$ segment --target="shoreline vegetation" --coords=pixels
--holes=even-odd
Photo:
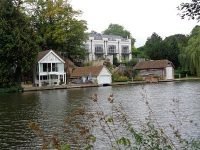
[[[81,88],[96,87],[100,87],[99,85],[95,84],[66,84],[68,85],[52,86],[36,87],[29,86],[25,87],[15,86],[4,88],[0,88],[0,93],[8,93],[25,92],[38,91],[49,90],[66,89]],[[186,78],[179,78],[172,80],[161,80],[157,83],[167,82],[171,82],[188,81],[192,81],[199,80],[200,82],[200,78],[196,77],[188,77]],[[150,82],[144,81],[128,81],[126,82],[114,82],[110,85],[108,86],[116,86],[132,84],[147,84]]]

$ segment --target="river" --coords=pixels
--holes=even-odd
[[[130,118],[131,122],[137,124],[137,121],[144,121],[148,114],[148,109],[145,104],[145,99],[148,99],[149,104],[153,111],[155,117],[159,122],[160,125],[165,128],[171,124],[177,124],[177,119],[182,122],[180,129],[181,134],[186,138],[188,137],[193,138],[200,138],[200,81],[186,81],[184,82],[170,82],[154,84],[136,85],[127,85],[113,86],[76,89],[70,89],[30,92],[11,94],[4,94],[0,95],[0,149],[38,149],[41,145],[41,141],[28,126],[30,121],[38,122],[47,133],[53,133],[64,134],[63,131],[64,120],[69,114],[72,109],[75,109],[81,106],[85,106],[89,110],[94,107],[93,103],[90,99],[90,96],[97,92],[99,98],[98,101],[100,106],[106,112],[112,109],[108,103],[107,99],[110,94],[113,94],[115,103],[121,103],[123,106],[125,111]],[[172,112],[172,111],[176,113],[176,118]]]

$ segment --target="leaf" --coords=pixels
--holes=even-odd
[[[61,150],[70,150],[71,149],[69,144],[63,144],[65,145],[61,145]]]
[[[130,140],[127,138],[123,137],[116,141],[118,144],[126,146],[130,146],[131,144]]]

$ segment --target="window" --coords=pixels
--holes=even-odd
[[[45,76],[40,76],[40,80],[48,80],[48,76],[44,75]]]
[[[111,53],[115,53],[116,51],[116,45],[109,45],[108,48],[108,52]]]
[[[48,63],[48,72],[51,72],[51,63]]]
[[[51,63],[43,63],[43,72],[51,72]]]
[[[57,63],[52,63],[52,72],[57,72],[58,70]]]
[[[47,72],[47,63],[43,63],[43,72]]]
[[[122,48],[122,53],[129,53],[129,46],[123,45]]]
[[[103,45],[101,44],[96,44],[95,47],[95,53],[103,53]]]
[[[51,79],[58,79],[58,76],[56,75],[51,75]]]

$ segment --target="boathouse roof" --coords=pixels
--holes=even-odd
[[[170,66],[174,67],[173,63],[171,61],[167,60],[150,60],[148,61],[144,61],[140,62],[135,65],[134,69],[138,70],[149,69],[160,69],[165,68],[169,66]]]
[[[84,75],[98,76],[103,68],[105,66],[89,66],[87,67],[78,67],[73,70],[71,76],[72,78],[77,77],[86,76]]]

